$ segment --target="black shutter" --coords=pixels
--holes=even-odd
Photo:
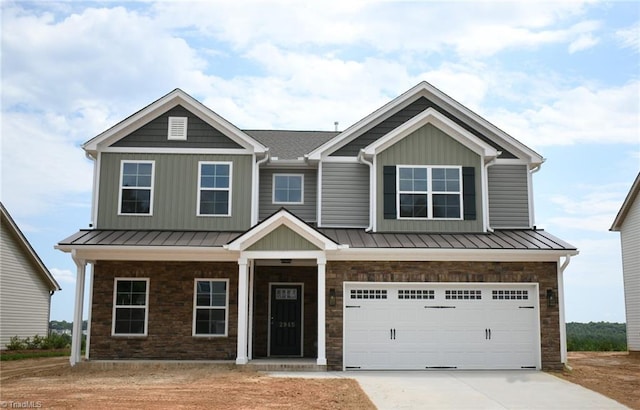
[[[397,219],[396,202],[396,166],[383,166],[383,199],[384,219]]]
[[[463,189],[463,199],[464,205],[463,216],[464,220],[476,220],[476,203],[475,180],[475,167],[462,167]]]

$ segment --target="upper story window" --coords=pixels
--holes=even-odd
[[[112,328],[112,334],[127,336],[132,335],[143,336],[147,335],[149,282],[149,278],[116,278],[114,285],[114,298]]]
[[[231,216],[231,194],[232,162],[199,162],[198,191],[198,216]]]
[[[404,166],[398,166],[397,180],[397,199],[399,214],[399,218],[430,219],[462,219],[461,207],[462,201],[462,183],[461,167]]]
[[[304,177],[302,174],[273,174],[273,204],[303,204]]]
[[[154,161],[121,161],[121,167],[119,213],[120,214],[151,215],[153,207]]]
[[[213,280],[205,279],[195,279],[193,331],[193,336],[227,336],[228,290],[228,279]]]

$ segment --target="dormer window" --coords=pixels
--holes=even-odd
[[[168,122],[168,140],[187,140],[187,123],[188,117],[169,117]]]

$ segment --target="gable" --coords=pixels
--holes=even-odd
[[[121,139],[112,144],[111,147],[155,147],[178,148],[205,148],[228,149],[242,149],[243,147],[228,137],[216,128],[210,125],[181,105],[177,105],[161,115],[150,121]],[[168,138],[168,133],[169,117],[187,117],[187,131],[186,140],[172,140]]]
[[[281,225],[249,247],[247,250],[252,251],[275,251],[279,250],[284,251],[296,251],[319,250],[319,248],[299,235],[287,226]]]

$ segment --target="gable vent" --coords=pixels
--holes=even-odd
[[[169,117],[168,126],[168,140],[187,140],[187,117]]]

